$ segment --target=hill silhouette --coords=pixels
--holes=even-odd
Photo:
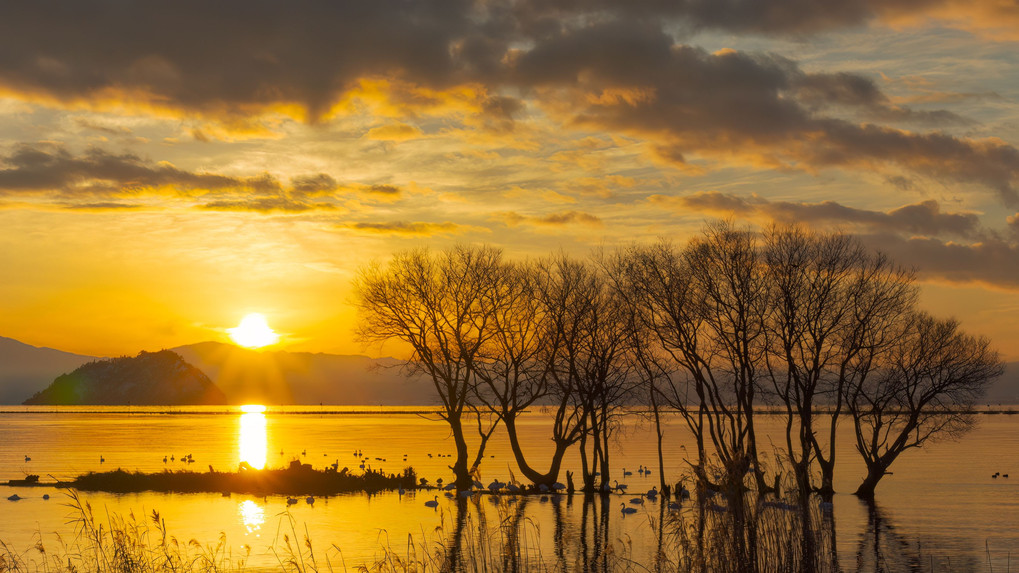
[[[84,364],[70,373],[57,377],[50,386],[25,401],[25,405],[195,405],[226,404],[227,398],[202,371],[188,363],[176,353],[166,350],[152,353],[143,351],[135,357],[124,357],[94,361]]]

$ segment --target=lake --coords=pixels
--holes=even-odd
[[[4,407],[0,414],[0,481],[36,474],[66,480],[84,472],[117,469],[148,471],[178,469],[235,471],[242,460],[254,466],[282,467],[295,458],[319,468],[335,463],[359,473],[356,451],[361,451],[372,468],[397,473],[410,466],[433,483],[439,478],[450,482],[453,444],[444,422],[399,408],[286,407],[247,413],[232,407]],[[214,546],[225,535],[225,550],[242,557],[250,546],[249,568],[277,566],[284,533],[291,540],[309,538],[319,560],[343,571],[387,557],[383,549],[400,554],[440,549],[466,510],[467,527],[477,529],[483,522],[496,529],[511,516],[523,531],[517,551],[527,551],[550,563],[579,564],[591,513],[603,516],[601,539],[641,561],[652,554],[665,512],[661,501],[635,506],[637,513],[623,516],[619,508],[634,495],[616,496],[590,506],[579,494],[570,499],[479,499],[467,504],[438,495],[438,509],[425,506],[439,491],[376,494],[345,494],[287,506],[286,496],[199,494],[82,494],[101,523],[110,515],[131,516],[150,527],[152,510],[158,511],[170,535]],[[1019,416],[982,414],[976,429],[957,442],[942,442],[904,453],[878,487],[876,508],[871,509],[851,495],[865,473],[853,446],[850,425],[843,423],[835,485],[833,538],[842,571],[869,570],[874,546],[885,547],[879,558],[889,569],[975,571],[1019,570]],[[66,541],[74,538],[75,526],[67,496],[57,489],[0,487],[0,541],[30,557],[37,540],[52,551],[58,546],[57,534]],[[660,483],[653,427],[639,415],[629,414],[611,446],[612,477],[628,484],[630,494],[643,492]],[[680,418],[666,417],[665,474],[672,484],[687,471],[684,446],[694,444]],[[547,415],[537,412],[525,415],[520,425],[522,441],[537,468],[552,454]],[[481,467],[482,482],[518,477],[505,434],[495,433]],[[773,452],[780,442],[781,422],[777,416],[758,416],[761,451]],[[565,462],[563,471],[580,466],[575,449]],[[883,534],[894,541],[875,539],[875,521]],[[652,467],[652,475],[639,475],[639,466]],[[15,493],[26,498],[12,503],[5,498]],[[193,463],[179,461],[190,453]],[[996,472],[1013,476],[991,478]]]

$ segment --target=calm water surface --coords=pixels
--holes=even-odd
[[[411,465],[421,478],[451,480],[452,444],[444,422],[398,409],[273,408],[265,413],[245,413],[236,408],[96,408],[6,407],[0,414],[0,482],[33,473],[63,479],[86,472],[115,469],[157,471],[164,469],[235,470],[242,460],[257,466],[280,467],[297,458],[320,469],[335,462],[359,472],[355,450],[362,450],[372,468],[396,473]],[[958,442],[939,443],[903,454],[878,488],[877,505],[883,525],[898,536],[896,543],[909,553],[909,568],[929,568],[930,563],[952,563],[952,570],[1019,570],[1019,415],[982,415],[976,430]],[[327,556],[334,565],[350,567],[380,559],[382,545],[404,554],[410,538],[417,546],[434,547],[453,526],[458,504],[441,496],[437,511],[423,506],[436,493],[421,491],[416,494],[340,495],[287,507],[285,497],[207,494],[82,494],[103,521],[106,514],[135,515],[140,521],[157,509],[173,536],[214,545],[222,533],[236,556],[251,548],[250,566],[270,566],[277,561],[268,548],[281,542],[283,536],[311,539],[319,558]],[[13,548],[28,550],[41,536],[44,543],[55,544],[55,533],[73,539],[72,513],[60,491],[0,486],[0,538]],[[588,509],[578,495],[571,503],[523,500],[524,508],[487,499],[469,506],[472,528],[481,519],[496,523],[512,511],[525,515],[525,550],[554,556],[557,539],[577,539]],[[841,568],[856,571],[861,551],[872,539],[866,507],[850,494],[865,473],[852,444],[850,426],[844,425],[838,458],[834,517]],[[632,414],[612,444],[613,477],[629,484],[629,492],[644,492],[659,483],[653,427]],[[638,558],[652,548],[660,508],[649,501],[634,515],[622,517],[617,506],[633,495],[612,497],[608,539],[630,544]],[[693,443],[680,418],[667,419],[665,476],[672,483],[686,470],[684,445]],[[534,412],[519,428],[536,467],[550,457],[549,417]],[[484,483],[514,476],[513,458],[504,435],[494,435],[481,468]],[[779,445],[779,418],[761,417],[762,431]],[[564,467],[576,470],[580,460],[574,451]],[[653,467],[653,475],[642,477],[636,471],[640,465]],[[178,460],[190,453],[195,461],[190,466]],[[25,498],[13,503],[5,499],[15,492]],[[1012,475],[1010,479],[990,477],[996,472]],[[623,480],[622,468],[634,473]],[[765,438],[763,450],[774,449]]]

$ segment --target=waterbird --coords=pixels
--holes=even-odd
[[[22,499],[18,494],[14,494],[10,496],[7,499],[11,501],[17,501],[21,499]]]
[[[632,476],[633,471],[627,471],[624,467],[622,473],[624,477],[628,476]]]
[[[621,503],[621,510],[622,514],[626,515],[629,514],[633,514],[637,512],[636,508],[628,507],[624,504],[626,503]]]
[[[24,459],[26,463],[27,462],[31,461],[31,458],[27,455],[25,455]]]
[[[632,498],[630,499],[630,503],[636,505],[641,505],[644,503],[644,499],[639,497],[635,497],[637,498]]]
[[[312,496],[308,496],[305,500],[308,505],[313,505],[315,501],[315,498]]]
[[[657,497],[658,493],[656,486],[649,490],[646,494],[647,497],[653,500]]]
[[[621,492],[625,492],[628,486],[627,484],[619,484],[617,480],[614,480],[615,487],[613,488],[618,490]]]
[[[100,462],[101,464],[105,462],[105,458],[101,455],[100,458]]]
[[[44,494],[42,497],[42,499],[47,500],[50,498],[49,494]]]
[[[438,505],[437,496],[433,496],[433,500],[427,501],[424,504],[426,507],[437,508]]]
[[[164,455],[163,462],[165,464],[166,464],[168,460],[167,456]]]
[[[640,464],[638,469],[638,473],[642,478],[644,474],[644,469],[642,464]]]
[[[286,502],[288,506],[298,503],[298,499],[291,497],[287,497],[287,498]]]
[[[677,511],[681,509],[681,505],[680,502],[673,502],[669,503],[668,508],[673,511]]]

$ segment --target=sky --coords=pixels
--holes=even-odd
[[[756,225],[792,221],[821,230],[843,229],[919,272],[923,306],[940,316],[956,316],[968,332],[989,336],[1006,359],[1019,360],[1019,6],[1014,0],[374,0],[370,2],[236,0],[206,1],[41,0],[5,6],[0,41],[0,334],[35,345],[100,356],[127,355],[206,340],[223,340],[245,314],[259,311],[282,336],[279,348],[318,352],[386,354],[355,342],[350,284],[359,266],[409,248],[483,242],[501,247],[512,257],[537,257],[560,250],[583,257],[594,248],[667,237],[682,243],[718,216]]]

